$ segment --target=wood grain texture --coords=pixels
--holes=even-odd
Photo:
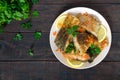
[[[102,62],[98,65],[92,68],[85,70],[77,70],[69,68],[65,66],[59,62],[46,62],[44,61],[40,62],[34,61],[36,62],[32,61],[34,62],[30,61],[32,62],[8,62],[4,63],[0,62],[0,80],[97,80],[95,79],[100,80],[119,80],[120,78],[120,62]]]
[[[11,60],[57,60],[54,56],[52,51],[50,47],[49,40],[49,33],[42,33],[41,39],[39,40],[35,40],[33,37],[33,33],[22,33],[24,36],[23,40],[19,41],[13,41],[13,35],[14,37],[15,33],[3,33],[5,34],[0,34],[0,47],[1,45],[0,50],[0,60],[8,60],[6,61]],[[120,61],[120,48],[119,50],[120,46],[120,33],[113,33],[112,37],[113,35],[112,45],[110,50],[107,56],[104,60],[105,61]],[[28,50],[32,44],[33,42],[34,44],[34,49],[33,47],[34,52],[34,56],[32,57],[31,58],[27,52]]]
[[[49,32],[52,25],[52,24],[57,16],[64,11],[70,8],[77,7],[88,7],[93,9],[101,13],[105,18],[108,22],[113,33],[114,32],[120,32],[120,24],[119,22],[120,18],[119,13],[120,15],[120,5],[116,4],[78,4],[78,3],[75,5],[76,4],[72,5],[40,5],[42,4],[34,5],[32,9],[33,10],[38,10],[39,12],[39,17],[34,19],[32,18],[30,18],[31,21],[33,26],[32,28],[28,30],[26,29],[21,28],[20,25],[20,24],[25,21],[17,22],[19,21],[14,21],[6,27],[5,32],[33,32],[37,30],[45,32]]]

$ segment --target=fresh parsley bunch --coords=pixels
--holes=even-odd
[[[30,6],[28,0],[0,0],[0,26],[4,25],[2,24],[7,24],[11,22],[13,20],[19,20],[19,21],[23,19],[27,19],[29,17],[30,13]]]

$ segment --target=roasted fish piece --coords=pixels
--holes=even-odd
[[[58,33],[56,37],[55,41],[54,41],[58,48],[61,48],[59,49],[64,50],[65,46],[67,43],[69,36],[66,31],[68,29],[64,27],[62,27]]]
[[[90,56],[86,53],[89,47],[93,44],[98,44],[98,41],[96,37],[90,33],[86,32],[82,33],[78,33],[76,37],[73,37],[73,41],[76,48],[76,53],[66,54],[64,52],[63,56],[70,59],[76,59],[82,61],[88,61],[90,58]]]
[[[83,61],[88,61],[90,58],[89,54],[87,54],[87,51],[89,47],[93,44],[97,44],[98,42],[97,38],[95,36],[88,32],[83,32],[85,33],[78,33],[77,36],[72,38],[73,40],[74,46],[75,44],[76,52],[72,51],[73,52],[69,54],[63,53],[63,56],[66,58],[78,60]]]
[[[88,60],[89,58],[90,60],[90,56],[89,55],[85,53],[80,55],[81,54],[76,53],[78,54],[69,54],[63,53],[63,56],[66,58],[76,60],[83,61],[84,62]]]
[[[75,25],[79,25],[80,24],[80,20],[75,16],[70,14],[69,12],[67,15],[66,13],[67,16],[63,24],[63,27],[70,27]]]
[[[78,33],[76,37],[73,38],[74,43],[76,47],[80,52],[80,54],[86,53],[87,49],[92,45],[90,44],[97,44],[98,43],[98,39],[93,35],[91,33],[85,32],[83,33]]]
[[[90,58],[89,54],[86,53],[88,49],[91,45],[92,44],[97,44],[98,41],[95,35],[96,35],[96,33],[94,29],[97,25],[97,22],[93,17],[85,15],[79,14],[81,15],[77,15],[78,18],[77,18],[74,16],[70,14],[67,14],[67,16],[63,24],[63,28],[62,26],[56,37],[55,41],[54,41],[58,48],[60,48],[62,51],[63,56],[70,59],[76,59],[82,61],[86,61],[90,59]],[[67,29],[72,26],[76,24],[80,26],[79,27],[78,29],[80,29],[76,36],[74,37],[67,33]],[[72,50],[72,52],[66,53],[67,46],[72,42],[74,44],[76,51]],[[77,19],[79,18],[80,20]],[[92,23],[91,21],[92,19]]]
[[[97,37],[97,32],[99,28],[100,23],[94,16],[90,15],[87,14],[89,13],[85,13],[83,14],[79,13],[79,15],[78,13],[76,17],[79,18],[81,23],[80,22],[80,26],[84,28],[91,33]]]

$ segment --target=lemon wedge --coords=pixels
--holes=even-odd
[[[67,16],[66,14],[64,15],[62,15],[58,17],[55,23],[55,25],[58,26],[56,27],[60,29],[62,27]]]
[[[82,62],[77,60],[67,59],[69,58],[66,59],[69,66],[73,68],[78,68],[82,66],[83,66],[84,62]]]
[[[79,25],[80,21],[78,18],[73,15],[69,14],[64,14],[60,16],[59,16],[56,21],[55,23],[55,27],[56,25],[58,29],[59,27],[59,29],[64,26],[65,27],[67,27],[69,25],[73,26],[74,25]]]
[[[104,25],[100,25],[100,26],[97,33],[98,41],[101,42],[106,38],[107,34],[106,27],[105,29]]]

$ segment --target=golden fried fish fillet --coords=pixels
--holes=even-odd
[[[83,33],[78,33],[76,37],[73,38],[74,43],[76,48],[80,51],[80,54],[86,53],[87,49],[92,45],[90,44],[97,44],[98,43],[98,39],[93,35],[91,33],[85,32]]]
[[[100,22],[94,17],[93,16],[86,13],[83,14],[79,13],[79,15],[78,13],[76,17],[79,18],[81,23],[80,22],[80,26],[84,28],[91,33],[97,37],[97,32],[99,28]]]
[[[80,24],[80,20],[75,16],[70,14],[69,12],[67,15],[66,13],[67,16],[63,24],[63,27],[71,27],[75,25],[79,25]]]

